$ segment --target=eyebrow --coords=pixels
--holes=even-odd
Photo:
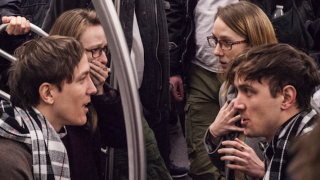
[[[88,46],[90,47],[85,49],[92,49],[103,48],[104,46],[108,46],[108,43],[104,45],[100,44],[98,44],[90,46]]]
[[[229,40],[233,40],[233,38],[232,37],[223,35],[223,36],[220,37],[220,40],[225,40],[225,39]],[[213,37],[217,39],[218,39],[214,33],[212,33]]]
[[[249,88],[253,88],[251,85],[247,84],[241,84],[235,87],[238,89],[242,89]]]
[[[80,74],[76,79],[77,81],[81,79],[83,76],[87,76],[90,72],[89,70],[87,71],[85,71]]]

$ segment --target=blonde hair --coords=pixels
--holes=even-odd
[[[79,41],[80,37],[86,29],[86,28],[90,26],[101,25],[99,18],[97,14],[94,10],[80,9],[74,9],[65,12],[59,16],[59,17],[55,22],[52,27],[49,33],[49,35],[57,35],[68,36],[76,38]]]
[[[278,42],[272,25],[269,19],[263,11],[257,6],[249,2],[243,1],[233,4],[231,4],[225,7],[219,7],[217,12],[215,16],[215,19],[219,18],[231,29],[239,35],[249,40],[249,44],[251,47],[259,45],[269,44]]]
[[[252,47],[261,45],[278,43],[272,24],[267,16],[259,7],[252,3],[245,1],[240,1],[240,2],[229,5],[225,7],[219,7],[214,19],[216,20],[218,17],[231,29],[236,33],[241,36],[245,38],[249,41],[249,46]],[[230,87],[230,83],[226,82],[222,95],[224,98],[227,94],[228,88]],[[223,74],[219,76],[220,80],[226,79]]]
[[[52,35],[57,35],[73,37],[79,41],[81,35],[83,34],[87,27],[92,26],[101,25],[99,18],[97,14],[94,10],[82,9],[75,9],[64,12],[60,15],[53,25],[49,33],[50,37]],[[90,116],[88,118],[87,125],[91,132],[93,132],[96,130],[98,121],[97,113],[92,104],[88,107],[89,108],[89,112]]]

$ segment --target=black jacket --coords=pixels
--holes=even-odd
[[[171,76],[175,75],[179,75],[183,76],[187,65],[190,60],[194,57],[195,53],[194,21],[193,12],[197,2],[196,0],[166,0],[165,2],[167,22],[168,26],[169,41],[170,57],[170,74]]]

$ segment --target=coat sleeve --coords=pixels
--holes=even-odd
[[[224,167],[225,165],[224,161],[221,161],[221,159],[219,159],[223,156],[217,152],[221,148],[223,148],[223,145],[221,144],[223,140],[223,138],[220,139],[219,145],[215,145],[211,140],[211,135],[208,128],[208,130],[205,134],[204,140],[204,144],[211,161],[220,171],[224,171]]]
[[[20,6],[21,0],[1,0],[0,3],[0,24],[2,24],[2,17],[5,16],[16,16],[21,15],[20,8]]]
[[[103,147],[125,148],[127,144],[126,137],[126,133],[125,124],[122,106],[121,99],[119,92],[112,88],[106,83],[104,87],[106,93],[102,95],[96,96],[91,96],[91,101],[93,105],[97,112],[98,118],[98,125],[100,132],[101,142]]]

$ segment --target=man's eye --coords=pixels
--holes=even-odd
[[[80,82],[83,82],[86,78],[88,76],[86,76],[82,78],[81,77]]]
[[[253,91],[249,89],[245,89],[245,93],[249,96],[253,94]]]

